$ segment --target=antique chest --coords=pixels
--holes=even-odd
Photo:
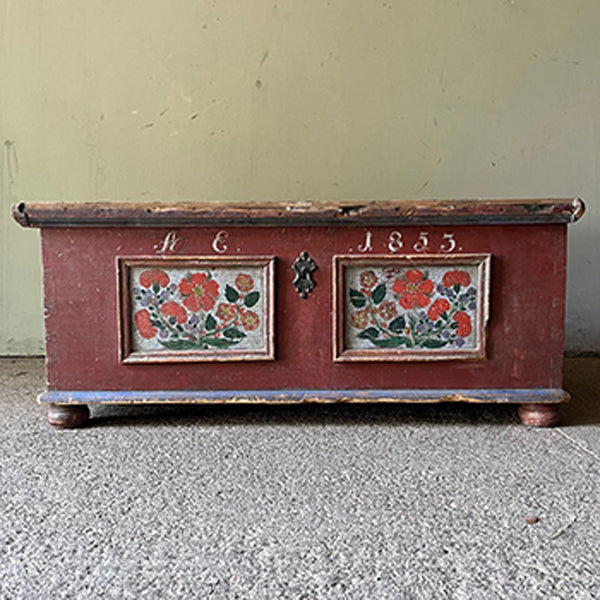
[[[380,202],[240,204],[206,203],[22,203],[13,207],[13,216],[23,227],[41,227],[44,285],[48,389],[38,399],[48,405],[49,423],[70,428],[86,423],[93,403],[171,403],[434,402],[448,401],[517,403],[523,423],[545,426],[557,423],[559,405],[569,397],[562,387],[566,246],[566,225],[580,218],[585,208],[580,199]]]

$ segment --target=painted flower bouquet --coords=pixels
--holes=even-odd
[[[169,274],[159,269],[148,269],[139,274],[139,285],[135,285],[132,289],[136,304],[141,308],[134,313],[135,328],[144,339],[155,339],[165,348],[173,350],[208,349],[226,349],[238,344],[260,325],[260,316],[251,310],[260,300],[261,294],[255,287],[254,279],[250,274],[241,272],[236,275],[232,285],[218,281],[209,271],[189,273],[182,276],[177,283],[171,281]]]
[[[404,348],[438,349],[446,346],[463,347],[473,330],[474,313],[476,308],[476,289],[471,284],[471,276],[466,270],[448,270],[436,275],[437,285],[426,270],[412,269],[401,272],[391,269],[385,269],[378,275],[374,270],[365,270],[358,276],[359,286],[350,288],[348,301],[356,310],[350,313],[350,325],[359,331],[355,337],[368,341],[370,345],[381,348]]]

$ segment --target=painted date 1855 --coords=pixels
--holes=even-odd
[[[451,253],[456,250],[463,250],[458,246],[454,233],[449,232],[443,233],[441,241],[434,245],[431,241],[429,232],[425,231],[420,231],[416,239],[406,240],[401,231],[392,231],[385,240],[387,250],[392,253],[407,252],[426,253],[431,252]],[[365,238],[363,242],[357,245],[357,250],[362,253],[370,252],[374,250],[373,241],[373,233],[370,229],[365,232]]]

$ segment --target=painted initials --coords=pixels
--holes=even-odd
[[[175,231],[171,231],[166,234],[164,239],[159,243],[154,245],[153,248],[157,254],[161,255],[170,254],[174,254],[178,252],[181,248],[184,242],[184,238],[178,237]]]
[[[216,253],[220,254],[224,254],[227,250],[228,247],[225,241],[226,238],[228,238],[228,231],[222,230],[216,234],[212,244],[212,248]]]

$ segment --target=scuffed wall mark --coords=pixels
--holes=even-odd
[[[5,158],[9,185],[14,185],[15,181],[15,177],[19,172],[19,163],[18,156],[16,148],[16,142],[12,140],[5,140],[4,144],[5,146]]]
[[[260,63],[261,68],[266,61],[269,55],[269,50],[266,50],[260,62]]]
[[[426,188],[429,184],[435,173],[435,172],[439,166],[442,162],[442,157],[439,157],[434,168],[432,173],[429,178],[425,181],[417,191],[416,194],[418,194]],[[429,148],[425,142],[422,143],[425,145],[429,150]]]
[[[565,64],[568,64],[577,66],[581,63],[579,61],[573,60],[555,58],[551,58],[546,61],[546,62],[551,63],[561,62]]]
[[[145,129],[149,128],[154,127],[155,124],[152,122],[150,122],[143,126],[141,129]]]
[[[164,117],[164,116],[170,109],[170,107],[168,107],[164,109],[159,113],[159,117]]]
[[[218,106],[223,103],[221,101],[217,102],[215,98],[210,103],[201,110],[198,111],[193,113],[189,116],[189,120],[195,120],[206,112],[217,106]]]
[[[261,89],[262,85],[262,81],[261,80],[257,80],[256,79],[255,86],[257,89]]]

